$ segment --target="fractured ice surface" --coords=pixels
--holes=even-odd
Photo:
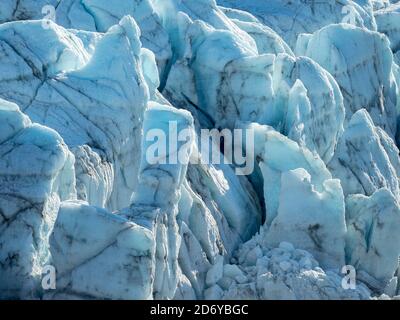
[[[178,220],[182,228],[182,245],[180,253],[180,263],[184,273],[192,285],[197,297],[202,298],[205,285],[206,275],[210,267],[222,256],[229,258],[240,243],[249,239],[259,228],[261,221],[261,210],[258,204],[258,198],[249,182],[241,177],[236,176],[233,170],[228,165],[212,166],[206,166],[188,165],[187,182],[183,184]]]
[[[340,142],[333,158],[328,166],[335,177],[340,179],[345,195],[356,194],[363,194],[370,196],[376,191],[381,188],[388,188],[397,199],[399,196],[399,180],[400,170],[399,151],[395,144],[385,131],[378,127],[374,126],[371,118],[366,110],[363,109],[354,114],[346,130],[341,138]]]
[[[396,273],[398,266],[398,259],[400,252],[398,245],[399,237],[397,230],[400,224],[400,210],[398,200],[386,189],[380,189],[374,193],[370,198],[363,195],[353,195],[347,198],[346,205],[348,226],[347,243],[346,250],[348,254],[347,258],[349,263],[366,272],[374,279],[379,281],[371,281],[368,277],[366,282],[372,287],[379,290],[385,289]],[[397,284],[397,279],[394,279]]]
[[[18,20],[40,19],[44,17],[51,18],[51,12],[48,6],[53,6],[54,10],[54,16],[59,24],[63,27],[88,31],[106,32],[112,26],[118,23],[125,15],[131,15],[140,26],[143,45],[153,51],[157,57],[160,70],[163,71],[172,54],[167,34],[161,26],[159,18],[155,12],[150,0],[138,1],[114,0],[115,1],[99,0],[42,0],[38,1],[32,0],[5,0],[5,4],[2,3],[2,9],[0,12],[0,22],[4,22]]]
[[[148,299],[152,293],[151,275],[153,271],[152,256],[154,252],[154,240],[149,230],[117,215],[109,213],[102,209],[90,206],[84,203],[74,202],[64,202],[59,212],[51,241],[51,251],[53,259],[53,263],[57,270],[57,292],[46,298],[61,298],[122,299]],[[107,277],[109,281],[102,281]],[[98,232],[93,232],[94,228]]]
[[[279,35],[270,28],[264,25],[258,21],[255,17],[248,13],[236,9],[220,7],[220,8],[237,26],[247,33],[255,40],[259,54],[270,53],[276,54],[281,53],[293,54],[289,46],[283,41]]]
[[[0,7],[0,298],[89,299],[367,299],[386,293],[384,297],[399,295],[400,207],[398,131],[400,71],[397,29],[400,24],[398,1],[206,0],[3,0]],[[251,129],[254,133],[254,172],[248,177],[235,175],[236,165],[187,163],[202,158],[201,129]],[[161,130],[170,139],[169,122],[190,131],[183,155],[185,163],[151,163],[145,153],[153,146],[146,135],[154,129]],[[45,290],[41,285],[44,268],[50,265],[56,268],[56,290]],[[356,289],[345,290],[341,270],[347,264],[356,269]],[[173,159],[178,150],[167,150],[164,159]]]
[[[386,35],[390,40],[391,47],[394,52],[397,52],[399,48],[399,25],[400,21],[399,17],[400,11],[400,4],[396,3],[398,4],[393,4],[380,10],[378,10],[374,13],[378,29],[378,31]]]
[[[356,111],[362,108],[367,109],[376,124],[382,127],[392,137],[396,136],[397,116],[397,87],[393,71],[393,57],[388,39],[382,34],[344,24],[330,25],[321,29],[311,36],[307,38],[297,53],[310,57],[331,73],[339,85],[343,95],[346,109],[346,116],[348,121]],[[319,48],[330,48],[324,51]]]
[[[180,237],[176,218],[181,185],[185,176],[185,166],[149,165],[143,155],[139,177],[141,187],[133,196],[131,206],[119,212],[113,213],[81,203],[66,202],[60,211],[54,230],[52,240],[52,255],[60,277],[60,283],[55,297],[77,296],[83,298],[134,299],[148,299],[152,298],[173,299],[181,275],[178,260]],[[190,114],[167,107],[153,106],[147,113],[144,130],[158,129],[163,130],[169,121],[178,121],[180,129],[189,128],[193,121]],[[187,150],[186,158],[190,156],[190,150]],[[143,150],[148,150],[145,144]],[[93,233],[93,228],[99,232]],[[106,277],[110,281],[103,281]]]
[[[236,45],[237,38],[234,33],[228,33],[213,29],[203,25],[187,21],[186,34],[192,45],[185,49],[186,54],[173,65],[164,90],[165,96],[179,106],[192,105],[199,113],[200,122],[204,117],[203,123],[211,122],[216,127],[233,128],[238,120],[255,122],[271,125],[320,154],[326,162],[331,158],[339,136],[343,130],[344,111],[343,98],[338,86],[333,77],[311,60],[303,57],[295,58],[288,52],[272,50],[279,55],[266,54],[256,55],[250,42],[243,48]],[[216,37],[225,50],[219,50],[210,58],[208,52],[216,49],[215,40]]]
[[[37,124],[33,124],[19,109],[16,105],[0,99],[0,246],[0,290],[2,298],[14,298],[20,296],[35,297],[35,290],[41,281],[42,268],[49,262],[49,237],[58,214],[61,201],[75,197],[75,178],[73,170],[74,158],[62,139],[55,131]]]
[[[326,162],[330,160],[333,155],[335,149],[339,138],[343,131],[343,125],[345,116],[345,112],[342,94],[336,82],[329,73],[324,70],[313,61],[304,57],[299,57],[295,59],[286,55],[278,55],[276,62],[276,69],[274,72],[274,91],[276,95],[275,109],[282,114],[281,127],[276,125],[275,127],[280,130],[290,138],[307,148],[318,153],[321,158]]]
[[[361,26],[372,30],[376,30],[376,24],[368,1],[356,1],[347,0],[337,1],[333,0],[319,1],[285,0],[256,1],[250,0],[218,0],[218,3],[223,6],[235,8],[248,11],[254,15],[265,24],[270,27],[283,37],[292,48],[295,46],[297,38],[300,33],[312,33],[327,25],[342,22],[343,18],[350,12],[354,14],[354,21],[357,26]],[[358,2],[364,2],[364,5],[356,3]],[[343,11],[350,7],[350,11]]]
[[[262,146],[256,152],[264,183],[264,196],[267,219],[265,228],[269,229],[265,234],[265,244],[272,247],[276,246],[283,241],[301,244],[301,248],[306,249],[313,253],[324,267],[333,268],[340,268],[344,262],[344,237],[346,230],[343,192],[339,180],[333,180],[323,161],[317,156],[269,127],[255,127],[256,133],[256,144]],[[298,203],[296,199],[303,199]]]
[[[0,85],[0,96],[11,101],[18,103],[23,111],[35,121],[57,130],[76,156],[77,189],[80,198],[92,204],[117,209],[127,205],[135,184],[140,154],[141,120],[148,98],[148,88],[144,79],[140,62],[141,49],[139,39],[139,30],[132,18],[126,18],[108,31],[98,42],[92,57],[88,54],[79,38],[68,31],[52,23],[48,29],[43,29],[41,21],[4,24],[0,27],[2,54],[0,66],[4,71]],[[28,32],[37,32],[35,37],[27,36]],[[114,186],[119,185],[117,194]],[[113,47],[119,49],[109,51]],[[127,179],[128,175],[134,178]]]
[[[50,5],[55,6],[59,0],[21,0],[17,1],[13,0],[3,0],[0,15],[0,23],[2,23],[17,20],[23,20],[38,19],[42,18],[42,8],[46,5]]]

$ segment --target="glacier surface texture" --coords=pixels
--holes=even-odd
[[[400,1],[394,0],[65,0],[0,0],[0,299],[175,299],[179,300],[314,299],[389,299],[400,298]],[[226,160],[229,141],[240,154],[251,153],[247,161],[252,170],[245,173],[241,161],[200,161],[204,158]],[[204,131],[240,133],[231,141],[225,136],[203,136]],[[158,138],[157,161],[149,161],[149,154],[154,151],[156,132]]]

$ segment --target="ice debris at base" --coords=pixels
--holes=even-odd
[[[345,290],[342,285],[343,277],[332,271],[324,271],[312,255],[307,251],[296,248],[289,242],[281,242],[277,247],[269,247],[265,245],[265,232],[261,232],[239,249],[235,257],[240,267],[225,265],[223,269],[223,275],[206,297],[211,299],[244,300],[262,299],[269,300],[320,300],[333,299],[338,300],[345,299],[349,300],[368,299],[370,291],[364,284],[358,283],[355,290]],[[220,295],[216,296],[218,291]]]
[[[399,2],[386,0],[328,1],[276,0],[262,1],[246,0],[2,0],[0,7],[0,299],[351,299],[390,298],[400,294],[400,205],[399,110],[400,103]],[[200,129],[251,129],[255,138],[254,173],[249,176],[236,176],[234,164],[153,164],[145,157],[152,144],[144,138],[155,128],[170,138],[169,122],[191,133],[181,143],[185,160],[201,158]],[[345,289],[343,269],[346,265],[356,268],[355,289]],[[44,289],[42,281],[48,266],[55,267],[56,289]],[[164,158],[174,157],[176,150],[169,150]]]

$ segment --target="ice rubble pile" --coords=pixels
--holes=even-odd
[[[329,1],[272,0],[267,2],[244,0],[174,0],[39,0],[4,0],[0,12],[0,298],[97,299],[365,299],[384,293],[392,297],[400,293],[398,279],[400,247],[400,172],[398,116],[400,74],[398,48],[399,4],[385,0]],[[233,165],[149,164],[145,156],[150,145],[143,137],[154,128],[168,134],[171,120],[190,132],[184,151],[186,160],[200,157],[196,136],[201,128],[252,129],[255,141],[255,172],[248,177],[236,176]],[[56,267],[57,290],[42,290],[42,269],[48,265]],[[342,285],[344,265],[353,265],[357,272],[357,289],[347,291]],[[173,157],[176,150],[169,151],[165,158]],[[342,20],[351,11],[352,19]]]

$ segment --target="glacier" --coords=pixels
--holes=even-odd
[[[400,2],[392,0],[328,0],[324,1],[276,0],[3,0],[0,5],[0,299],[142,300],[238,300],[391,299],[400,297],[400,55],[399,50]],[[254,171],[247,175],[237,174],[243,163],[227,162],[203,162],[205,155],[226,160],[229,141],[243,154],[251,149],[250,161]],[[205,131],[241,132],[240,138],[202,136]],[[157,149],[157,162],[148,160],[156,141],[166,147]],[[54,285],[47,286],[47,271],[54,272]],[[203,150],[205,143],[217,148]]]

